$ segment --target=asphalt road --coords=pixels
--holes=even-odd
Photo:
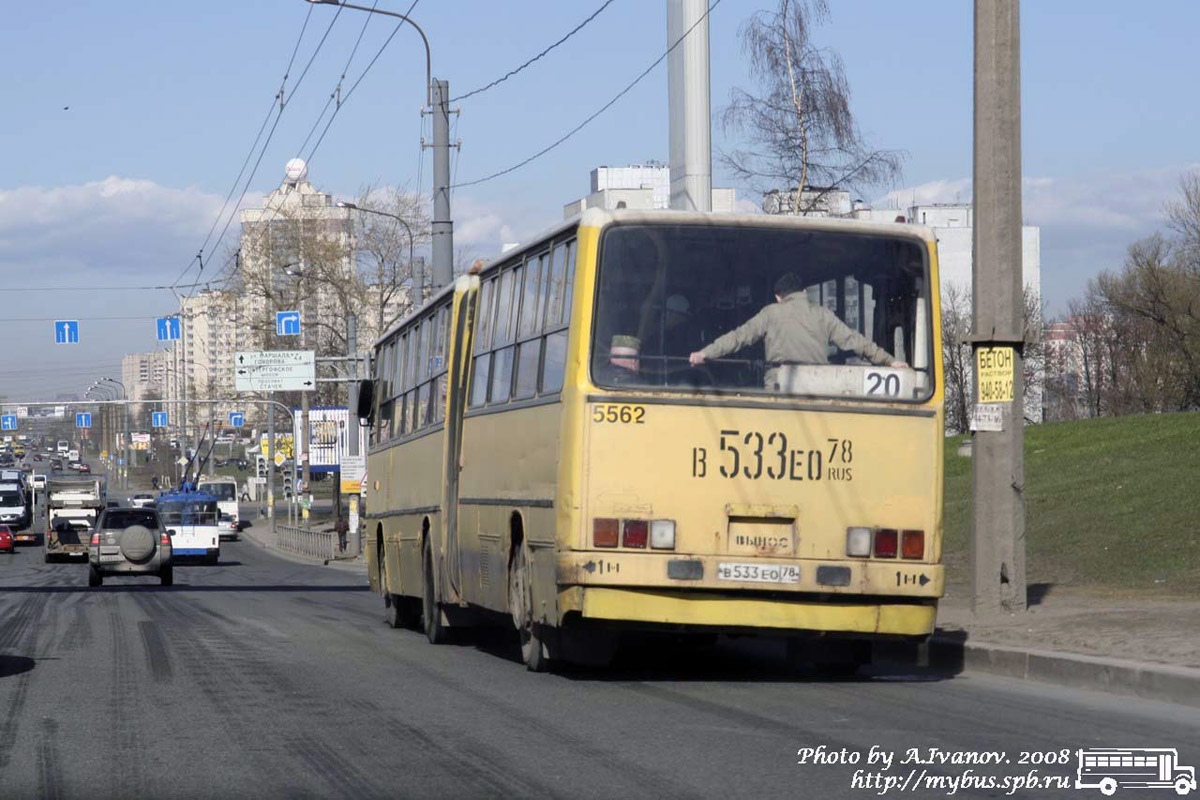
[[[771,644],[732,642],[699,652],[666,645],[636,649],[609,671],[536,676],[523,669],[512,636],[500,633],[467,636],[458,644],[434,647],[420,634],[386,628],[380,603],[356,573],[292,563],[245,541],[224,545],[222,565],[176,567],[176,586],[163,589],[147,578],[107,579],[102,589],[88,589],[82,564],[45,565],[37,548],[0,556],[0,797],[10,798],[592,797],[871,797],[880,791],[851,783],[857,770],[880,770],[864,762],[872,745],[897,754],[888,775],[904,777],[923,766],[899,764],[908,748],[941,748],[949,752],[1002,751],[1015,763],[999,766],[924,765],[928,775],[1044,775],[1074,776],[1074,753],[1068,766],[1017,766],[1021,751],[1052,752],[1094,746],[1179,746],[1182,763],[1200,762],[1200,713],[1170,706],[976,676],[946,678],[885,673],[866,679],[839,681],[789,670]],[[797,750],[820,745],[862,753],[855,764],[797,765]],[[1016,797],[1080,797],[1078,790],[1018,790]],[[1003,796],[1005,791],[962,788],[957,797]],[[912,796],[945,797],[947,790],[909,790]]]

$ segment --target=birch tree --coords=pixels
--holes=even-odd
[[[740,34],[756,90],[734,89],[721,117],[725,132],[744,138],[745,147],[721,154],[722,161],[739,177],[760,191],[794,186],[793,214],[810,214],[828,192],[894,182],[899,176],[903,154],[895,150],[874,150],[865,143],[850,107],[850,89],[840,57],[831,50],[817,46],[811,39],[813,28],[829,20],[828,0],[781,0],[776,11],[759,11],[742,26]],[[805,186],[813,190],[805,197]]]

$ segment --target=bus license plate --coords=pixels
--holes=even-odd
[[[723,580],[766,583],[795,584],[800,583],[800,567],[795,565],[756,564],[750,563],[718,563],[717,578]]]

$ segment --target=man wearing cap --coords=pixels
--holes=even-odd
[[[596,377],[599,383],[604,384],[615,385],[638,382],[640,363],[639,359],[641,347],[641,342],[637,337],[629,335],[614,335],[611,341],[609,356],[607,360],[596,365]]]
[[[793,272],[786,272],[775,283],[776,303],[768,305],[741,326],[721,336],[702,350],[690,354],[689,361],[695,367],[710,359],[717,359],[763,340],[766,361],[773,364],[765,373],[765,384],[768,389],[777,389],[778,365],[787,363],[828,364],[828,345],[831,341],[841,349],[852,351],[878,366],[907,367],[869,339],[845,325],[838,317],[826,308],[809,302],[798,277]]]

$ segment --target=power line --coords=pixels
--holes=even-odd
[[[276,97],[279,103],[274,122],[264,142],[250,174],[246,179],[239,197],[244,196],[255,176],[284,111],[289,103],[289,99],[284,94],[284,89],[282,85]],[[341,13],[341,6],[334,15],[297,80],[291,92],[294,95],[301,85],[311,66],[326,41],[329,34]],[[234,204],[218,237],[213,246],[213,250],[219,246],[227,231],[237,210],[237,204]],[[285,73],[283,80],[285,84],[293,63],[308,22],[308,16],[306,16],[305,22],[290,61],[288,69]],[[173,284],[172,288],[176,287],[191,268],[193,264],[200,260],[203,249],[199,255],[190,261]],[[225,208],[224,204],[218,215],[218,221]],[[251,155],[255,152],[253,144],[249,154]],[[311,15],[312,8],[310,5],[308,10]],[[204,265],[201,260],[201,271]],[[237,182],[235,178],[235,187]]]
[[[515,171],[553,150],[566,141],[613,105],[622,97],[630,91],[665,59],[719,4],[722,0],[714,0],[703,15],[685,32],[656,60],[615,96],[595,112],[553,143],[518,163],[509,167],[478,179],[458,184],[451,185],[451,189],[473,186],[489,181]]]
[[[131,320],[146,320],[157,319],[164,316],[174,316],[170,314],[160,314],[162,315],[140,316],[142,315],[119,316],[69,317],[74,321],[108,321]],[[64,318],[60,317],[0,317],[0,324],[8,323],[58,321]]]
[[[378,50],[334,110],[320,136],[310,152],[306,160],[311,161],[341,109],[347,102],[356,89],[372,68],[394,37],[405,24],[406,19],[397,25]],[[421,0],[414,0],[403,16],[408,17],[416,6]]]
[[[174,288],[193,288],[201,286],[208,286],[216,280],[201,281],[180,285],[151,285],[129,286],[84,286],[80,285],[72,286],[43,286],[5,287],[3,292],[40,292],[77,291],[134,291],[167,290]]]
[[[554,49],[565,42],[593,20],[611,4],[614,0],[607,0],[587,18],[564,36],[524,63],[484,86],[452,99],[448,102],[454,103],[486,91],[507,80],[537,61]]]

